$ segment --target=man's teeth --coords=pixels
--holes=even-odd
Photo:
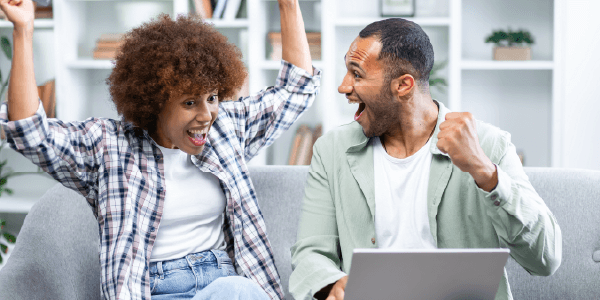
[[[356,100],[352,100],[348,99],[348,103],[351,104],[360,104],[361,102]]]

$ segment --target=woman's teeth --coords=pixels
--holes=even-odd
[[[208,128],[204,128],[206,129],[198,130],[188,130],[188,132],[190,135],[190,139],[193,144],[197,146],[199,146],[203,145],[206,141],[205,139]]]

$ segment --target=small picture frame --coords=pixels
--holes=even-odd
[[[381,15],[384,17],[413,17],[415,14],[415,0],[380,0],[381,8]]]

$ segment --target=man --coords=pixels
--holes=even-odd
[[[560,229],[554,217],[529,182],[507,132],[477,120],[469,113],[450,112],[442,103],[432,100],[429,93],[428,78],[434,59],[433,49],[427,36],[418,25],[403,19],[388,19],[367,25],[353,42],[345,57],[347,72],[339,89],[351,103],[359,103],[355,121],[331,131],[318,140],[315,146],[307,182],[297,242],[292,248],[293,271],[290,278],[290,291],[296,299],[343,299],[352,253],[355,248],[421,249],[428,248],[509,248],[513,258],[531,274],[545,276],[553,274],[560,265],[562,248]],[[495,299],[512,299],[505,272]]]

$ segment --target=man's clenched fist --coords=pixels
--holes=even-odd
[[[439,150],[449,155],[453,164],[457,166],[461,171],[470,173],[479,187],[488,192],[495,188],[497,184],[497,176],[496,167],[485,154],[479,143],[476,125],[476,121],[472,114],[468,112],[450,112],[445,117],[445,121],[440,124],[439,129],[437,146]]]

